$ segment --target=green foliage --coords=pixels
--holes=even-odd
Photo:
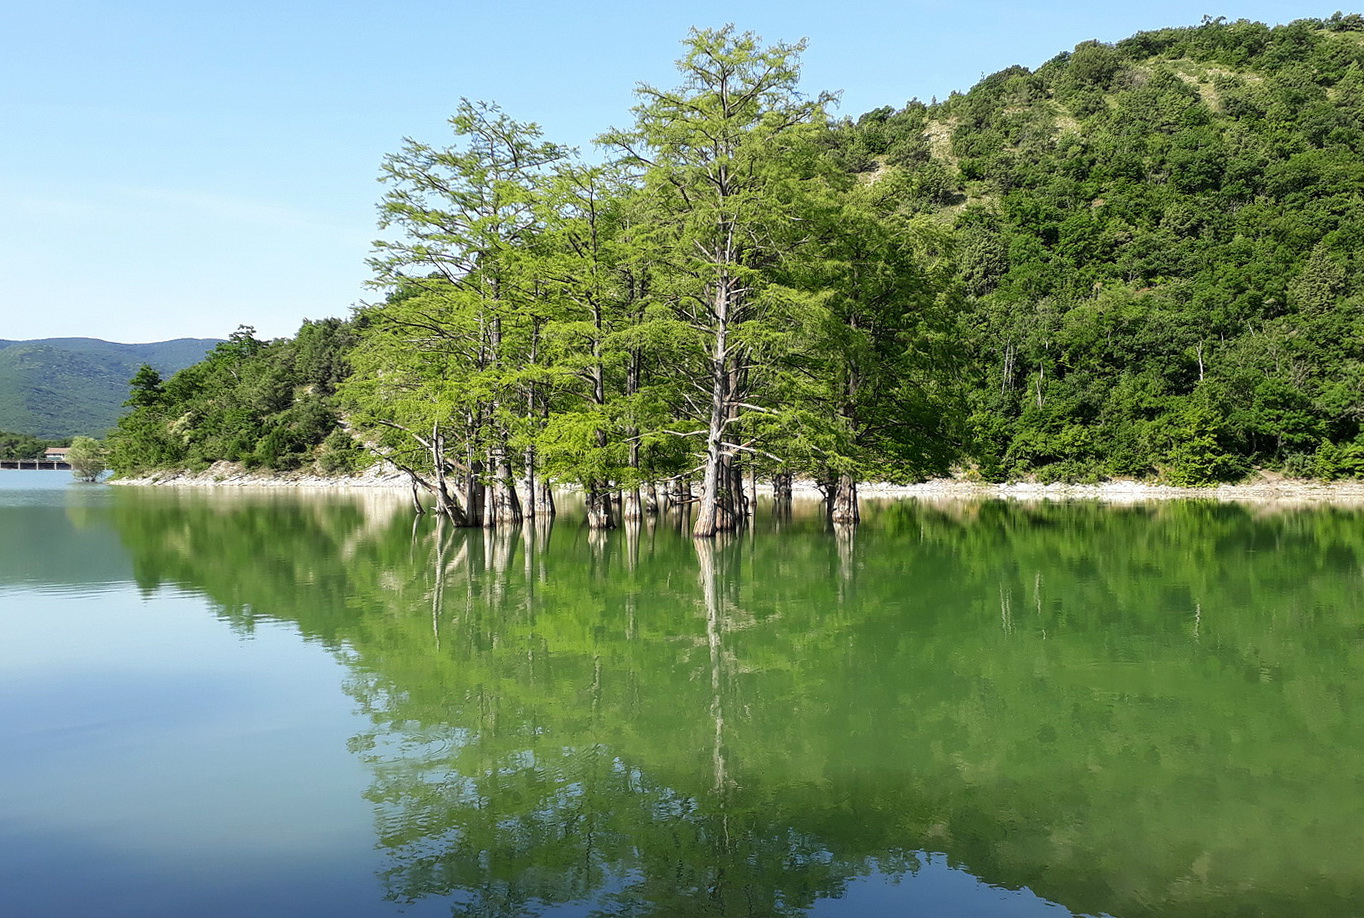
[[[93,482],[107,469],[106,453],[102,444],[91,437],[77,437],[73,439],[66,459],[70,465],[74,476],[81,481]]]
[[[514,473],[610,489],[698,473],[706,482],[748,471],[909,479],[963,465],[984,477],[1077,481],[1125,475],[1200,484],[1234,479],[1255,467],[1326,476],[1355,474],[1349,454],[1364,431],[1364,55],[1356,15],[1275,26],[1210,18],[1201,27],[1144,32],[1112,45],[1089,41],[1033,70],[1013,66],[940,103],[884,107],[836,124],[825,116],[826,98],[796,94],[801,45],[766,45],[732,27],[688,36],[675,90],[641,86],[632,126],[602,136],[620,162],[591,168],[490,104],[462,102],[449,148],[412,141],[386,160],[375,282],[390,294],[352,329],[356,374],[342,385],[348,412],[369,446],[432,479],[461,476],[470,501],[483,484],[510,490]],[[114,453],[119,469],[226,459],[283,469],[311,460],[336,429],[331,397],[348,370],[321,323],[288,344],[234,339],[198,367],[164,382],[140,374]]]
[[[108,442],[110,468],[123,476],[168,467],[201,469],[221,460],[239,463],[248,468],[294,470],[325,455],[332,469],[351,468],[362,462],[363,451],[340,431],[334,389],[347,372],[345,358],[354,341],[354,323],[330,319],[304,323],[296,338],[261,341],[245,326],[213,348],[204,360],[166,379],[146,364],[133,376],[127,407],[133,409],[120,419]]]
[[[1167,454],[1169,465],[1165,475],[1170,484],[1199,486],[1234,481],[1244,476],[1248,470],[1240,458],[1228,452],[1218,439],[1223,427],[1216,415],[1209,409],[1195,406],[1185,412],[1173,432],[1171,445]]]
[[[1211,19],[1199,27],[1142,33],[1112,46],[1089,41],[1034,70],[1012,67],[937,105],[878,110],[839,128],[849,155],[876,158],[883,170],[875,182],[909,210],[956,195],[966,205],[934,204],[928,210],[954,227],[971,380],[969,403],[975,429],[966,456],[984,476],[1076,480],[1110,475],[1153,476],[1199,484],[1236,479],[1253,465],[1324,476],[1349,473],[1332,458],[1361,433],[1361,295],[1364,291],[1364,165],[1364,50],[1349,16],[1273,27]],[[950,187],[931,191],[915,177],[924,166],[890,161],[889,125],[908,123]]]
[[[41,458],[48,447],[69,445],[69,441],[48,440],[21,433],[0,430],[0,460],[23,460]]]
[[[1340,445],[1325,440],[1319,447],[1313,458],[1312,474],[1323,479],[1364,479],[1364,436]]]

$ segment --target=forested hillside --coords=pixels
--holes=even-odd
[[[153,367],[143,366],[131,381],[130,408],[110,438],[112,467],[124,473],[169,467],[199,469],[219,460],[237,462],[249,468],[294,469],[306,462],[319,461],[324,472],[347,472],[366,462],[355,441],[340,431],[334,401],[336,383],[348,373],[343,357],[354,341],[351,323],[329,319],[304,323],[294,339],[258,340],[252,328],[243,327],[213,348],[203,360],[165,379]]]
[[[971,353],[974,456],[989,477],[1028,474],[1059,478],[1162,474],[1179,482],[1231,478],[1255,465],[1324,476],[1364,474],[1364,444],[1358,440],[1364,408],[1364,368],[1360,334],[1364,228],[1364,23],[1357,14],[1272,28],[1245,21],[1142,33],[1111,46],[1088,42],[1031,72],[1020,66],[1003,71],[939,105],[877,110],[844,127],[855,166],[902,206],[939,215],[953,224]]]
[[[212,339],[184,339],[142,344],[123,344],[88,338],[54,338],[22,341],[0,340],[0,429],[11,430],[42,438],[58,439],[81,435],[101,437],[119,420],[128,391],[128,380],[142,363],[150,364],[167,375],[197,362],[217,342]]]
[[[1036,69],[1012,67],[945,101],[884,108],[841,122],[827,115],[828,98],[797,93],[800,45],[764,45],[731,29],[691,33],[675,89],[641,88],[633,123],[601,136],[605,164],[588,164],[493,106],[464,102],[453,119],[450,146],[410,141],[383,163],[382,231],[372,264],[387,299],[328,332],[335,392],[290,367],[303,341],[251,345],[250,360],[280,360],[272,386],[247,392],[228,370],[248,342],[235,340],[140,404],[117,438],[120,469],[230,459],[274,465],[345,452],[337,412],[355,437],[412,472],[453,518],[469,523],[509,521],[545,502],[545,480],[583,485],[594,526],[646,510],[666,491],[688,499],[699,485],[698,535],[742,523],[741,478],[810,476],[826,484],[834,516],[855,521],[857,480],[919,478],[952,470],[989,479],[1091,480],[1125,475],[1194,484],[1237,479],[1256,467],[1321,478],[1364,476],[1364,282],[1364,19],[1341,15],[1274,28],[1241,20],[1141,33],[1114,45],[1085,43]],[[284,393],[315,395],[306,424]]]

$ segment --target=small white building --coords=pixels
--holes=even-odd
[[[66,462],[68,459],[69,447],[48,447],[43,457],[44,461],[51,461]]]

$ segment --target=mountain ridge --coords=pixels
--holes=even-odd
[[[222,339],[180,338],[157,342],[125,343],[87,337],[63,337],[24,340],[0,339],[0,428],[52,439],[84,435],[100,437],[116,423],[128,394],[128,382],[141,364],[149,364],[166,376],[198,361]]]

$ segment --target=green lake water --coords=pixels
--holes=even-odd
[[[1271,509],[1196,501],[1124,507],[1078,504],[871,502],[856,533],[830,532],[812,504],[717,544],[695,544],[672,517],[606,534],[587,532],[571,509],[552,528],[470,533],[412,519],[400,495],[213,494],[75,485],[58,473],[0,472],[0,914],[20,916],[752,915],[873,916],[1364,916],[1364,512],[1354,509]]]

